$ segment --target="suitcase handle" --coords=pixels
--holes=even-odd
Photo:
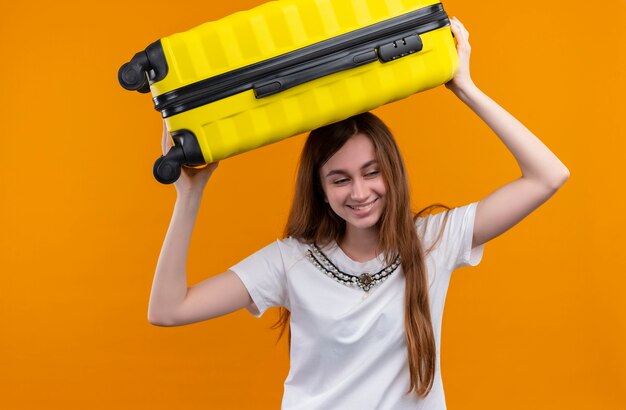
[[[272,79],[253,85],[254,92],[257,99],[269,96],[296,86],[331,74],[352,68],[378,60],[378,56],[375,50],[370,50],[354,54],[344,55],[338,58],[333,55],[334,59],[324,59],[315,62],[314,66],[309,65],[302,68],[289,70]]]
[[[332,74],[379,60],[384,63],[397,59],[422,50],[423,46],[422,40],[418,34],[413,34],[380,46],[375,49],[353,51],[348,54],[344,51],[339,58],[335,55],[304,65],[286,70],[271,79],[252,85],[257,99],[263,98],[316,79]]]

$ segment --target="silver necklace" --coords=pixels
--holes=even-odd
[[[391,274],[396,271],[400,264],[400,256],[398,255],[392,264],[375,273],[371,273],[365,272],[359,275],[353,275],[343,272],[337,268],[319,248],[316,244],[313,244],[307,252],[307,257],[314,266],[331,278],[340,283],[350,287],[359,287],[365,292],[363,299],[367,297],[369,290],[376,285],[388,279]]]

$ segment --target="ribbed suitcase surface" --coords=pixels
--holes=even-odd
[[[198,165],[218,160],[331,123],[441,84],[452,78],[459,65],[447,18],[439,2],[427,0],[285,0],[269,2],[250,10],[237,13],[161,39],[146,49],[149,62],[164,58],[166,64],[145,70],[156,107],[163,114],[177,146],[181,146],[179,157],[172,157],[174,172],[177,164]],[[326,74],[331,68],[359,58],[364,60],[352,68]],[[383,62],[383,46],[392,51],[399,46],[397,58]],[[415,30],[413,21],[425,23],[432,13],[438,22],[424,24]],[[177,175],[166,178],[157,176],[158,163],[154,173],[161,182],[171,182]],[[365,49],[355,44],[362,38],[368,41]],[[342,52],[341,46],[352,43],[351,51]],[[419,42],[419,47],[411,48],[414,40]],[[144,83],[141,92],[149,91]],[[322,57],[327,50],[329,57]]]

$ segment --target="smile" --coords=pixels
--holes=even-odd
[[[356,210],[366,210],[371,208],[378,199],[377,197],[376,199],[371,202],[367,204],[361,205],[346,205],[350,208]]]

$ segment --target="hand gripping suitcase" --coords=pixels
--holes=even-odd
[[[282,0],[268,2],[250,10],[237,13],[158,40],[136,55],[119,69],[118,80],[124,88],[145,93],[151,91],[155,108],[160,111],[174,142],[172,149],[156,161],[153,171],[156,179],[163,183],[171,183],[178,179],[182,166],[197,166],[223,159],[348,117],[442,84],[452,79],[458,67],[458,59],[447,16],[440,2],[429,0]]]

